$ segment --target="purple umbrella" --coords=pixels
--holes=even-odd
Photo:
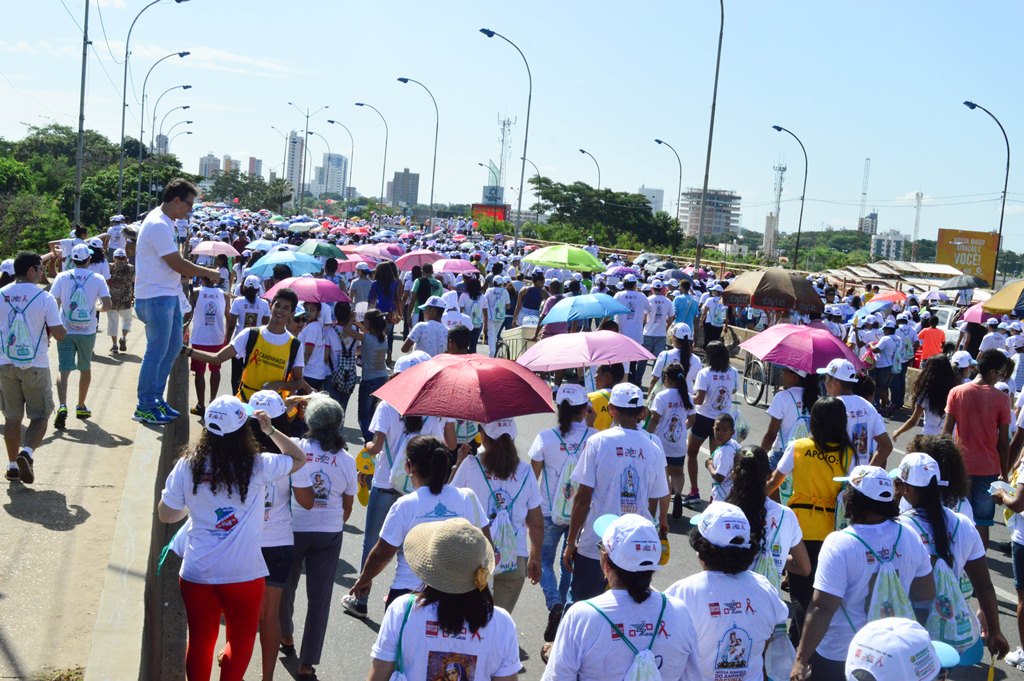
[[[823,327],[780,324],[769,328],[740,344],[741,348],[762,360],[802,371],[811,372],[824,367],[833,359],[847,359],[858,369],[864,365],[848,347]]]
[[[639,277],[639,270],[633,267],[623,266],[616,266],[609,269],[605,272],[606,276],[622,277],[628,274],[632,274]]]

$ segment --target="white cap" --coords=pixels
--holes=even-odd
[[[895,329],[896,327],[896,321],[891,318],[889,318],[884,322],[883,327],[883,328],[890,329],[888,328]]]
[[[985,325],[990,326],[998,326],[1000,322],[997,318],[993,317],[991,318],[990,318],[985,321]]]
[[[356,264],[356,271],[370,271],[370,267],[368,263],[361,261]]]
[[[931,640],[926,629],[914,620],[892,617],[872,621],[863,626],[854,636],[849,646],[845,667],[846,679],[854,681],[869,679],[876,681],[932,681],[938,677],[942,669],[956,666],[960,661],[960,656],[953,647],[945,643]]]
[[[397,374],[419,364],[431,359],[430,355],[422,351],[417,351],[404,355],[397,360],[394,365],[393,374]]]
[[[877,501],[894,501],[894,491],[893,482],[886,471],[880,467],[867,465],[858,465],[853,470],[850,475],[836,477],[832,479],[837,482],[847,482],[859,492]]]
[[[252,256],[252,251],[248,249],[244,249],[241,254],[243,256],[247,258]]]
[[[72,249],[71,256],[72,260],[80,262],[91,259],[92,253],[88,245],[81,243],[75,245]]]
[[[601,537],[601,542],[609,558],[614,565],[629,572],[659,571],[662,548],[658,532],[651,521],[638,514],[626,514],[619,516],[612,514],[605,514],[596,519],[593,526],[595,533]]]
[[[243,287],[259,289],[263,282],[260,279],[257,275],[249,275],[245,277],[243,283]]]
[[[253,413],[253,408],[249,405],[244,403],[235,396],[220,396],[213,400],[206,408],[204,418],[206,430],[216,435],[225,435],[236,431],[244,425]]]
[[[748,519],[740,508],[730,503],[718,501],[714,501],[707,506],[704,512],[693,517],[690,521],[691,525],[697,526],[699,533],[713,545],[724,548],[732,547],[743,548],[750,548],[750,528]]]
[[[451,310],[458,307],[458,293],[455,291],[448,291],[441,296],[441,298],[447,310]]]
[[[826,368],[818,369],[816,373],[833,377],[837,380],[845,382],[858,382],[855,366],[849,361],[841,358],[837,358],[830,361]]]
[[[692,340],[693,336],[691,328],[685,323],[679,322],[672,327],[672,333],[675,338],[681,340]]]
[[[902,312],[896,315],[896,321],[908,321],[910,320],[910,316],[907,312]]]
[[[926,310],[920,313],[920,319],[925,320],[930,319],[932,315],[929,311]]]
[[[508,418],[481,424],[481,428],[488,437],[492,439],[497,439],[503,435],[509,435],[513,440],[517,434],[517,427],[514,419]]]
[[[101,239],[97,237],[94,237],[87,240],[88,246],[92,248],[103,248],[103,243]]]
[[[973,359],[968,351],[961,350],[953,353],[951,360],[952,365],[956,368],[963,369],[970,367],[973,363]]]
[[[1012,396],[1011,392],[1010,387],[1006,382],[1002,381],[995,383],[993,387],[997,390],[1005,393]]]
[[[279,393],[271,390],[260,390],[251,395],[249,402],[249,406],[256,410],[261,410],[267,413],[273,419],[285,414],[287,410],[283,399]]]
[[[570,406],[580,406],[589,403],[589,398],[585,388],[577,384],[567,383],[563,383],[558,389],[555,398],[555,403],[560,404],[564,401],[568,402]]]
[[[127,255],[124,249],[119,248],[114,250],[113,255],[114,258],[127,258]]]
[[[1009,324],[1010,330],[1020,332],[1024,331],[1024,326],[1018,321],[1014,321]]]
[[[1015,350],[1024,347],[1024,335],[1017,335],[1007,338],[1006,343],[1008,347]]]
[[[654,289],[660,289],[664,288],[664,284],[662,280],[658,279],[654,279],[651,283],[651,287]]]
[[[673,278],[668,280],[667,284],[670,288],[674,288],[678,286],[679,285],[679,281],[677,279]]]
[[[446,307],[445,303],[441,297],[437,296],[431,296],[417,309],[424,310],[428,307],[432,307],[436,308],[445,309]]]
[[[652,286],[650,284],[644,283],[641,287],[641,291],[647,293],[645,292],[649,292],[652,290]]]
[[[609,401],[610,405],[620,408],[635,408],[644,406],[644,398],[642,390],[634,384],[628,383],[619,383],[612,388]]]
[[[901,461],[899,467],[890,472],[890,477],[897,478],[910,486],[919,487],[927,487],[934,478],[939,486],[947,487],[949,483],[941,479],[939,466],[936,460],[927,454],[919,452],[912,452],[905,455]]]
[[[1010,328],[1010,326],[1006,322],[1002,322],[1000,323],[999,323],[997,328],[1001,330],[1006,330],[1007,332]]]
[[[0,265],[0,272],[12,276],[15,274],[14,267],[14,259],[4,259]]]
[[[114,224],[121,223],[125,221],[125,217],[121,214],[117,214],[110,217],[109,221]]]
[[[636,283],[637,279],[636,275],[630,273],[625,275],[622,279],[623,283]]]
[[[710,291],[715,292],[723,292],[723,287],[719,284],[714,284],[710,289]]]

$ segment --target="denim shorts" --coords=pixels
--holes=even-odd
[[[1024,546],[1015,542],[1011,542],[1012,567],[1015,587],[1018,591],[1024,591]]]
[[[266,586],[280,588],[285,588],[293,560],[294,547],[290,545],[271,547],[263,547],[262,552],[269,574],[265,579]]]
[[[976,526],[983,527],[990,527],[994,525],[995,501],[988,490],[991,484],[999,478],[995,475],[986,475],[984,476],[970,476],[970,490],[969,497]]]

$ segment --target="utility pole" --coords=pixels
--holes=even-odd
[[[915,221],[913,235],[912,254],[911,258],[912,262],[917,262],[918,258],[918,242],[923,193],[919,191],[915,194],[916,207],[915,214]]]
[[[79,227],[81,218],[81,192],[84,158],[84,113],[88,47],[90,43],[88,35],[89,5],[89,0],[85,0],[85,12],[83,32],[83,41],[82,60],[78,133],[77,140],[73,219],[73,227]]]

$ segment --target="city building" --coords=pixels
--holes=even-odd
[[[253,176],[262,176],[262,160],[254,157],[250,156],[248,162],[248,175]]]
[[[763,251],[766,257],[773,261],[777,256],[776,252],[777,248],[778,220],[778,216],[770,211],[765,220],[765,231],[763,241]]]
[[[878,213],[873,211],[866,216],[858,220],[858,231],[874,235],[877,234],[878,228]]]
[[[393,206],[413,206],[417,204],[418,200],[419,173],[411,173],[409,169],[405,168],[402,172],[395,172],[390,195],[390,201]]]
[[[272,184],[273,183],[274,183],[277,178],[277,176],[275,172],[270,170],[269,174],[269,178],[268,183]]]
[[[207,179],[211,178],[214,174],[219,172],[221,167],[219,159],[210,152],[201,158],[199,164],[199,175]]]
[[[393,196],[394,184],[392,180],[388,180],[386,183],[385,202],[389,204],[392,203]]]
[[[167,136],[162,134],[158,134],[155,139],[154,152],[156,154],[168,154],[168,140]]]
[[[900,233],[898,230],[891,230],[880,234],[874,234],[871,239],[871,245],[870,250],[872,259],[903,260],[905,254],[909,256],[910,248],[909,246],[910,240],[908,236]]]
[[[323,154],[323,155],[322,165],[315,169],[314,177],[310,184],[310,190],[314,195],[327,194],[343,195],[343,190],[347,186],[349,161],[343,154]]]
[[[652,213],[656,213],[663,210],[664,200],[664,189],[646,188],[645,186],[641,186],[637,193],[641,194],[647,198],[651,207]]]
[[[718,243],[716,249],[724,255],[727,256],[747,256],[749,253],[749,247],[743,244],[739,244],[737,240],[734,240],[730,243]]]
[[[727,190],[708,189],[707,204],[703,218],[703,232],[705,236],[738,233],[740,228],[740,195]],[[683,194],[682,199],[684,203],[681,215],[682,228],[687,236],[693,237],[697,235],[702,198],[702,190],[695,188],[689,188]]]
[[[232,170],[236,171],[239,170],[239,163],[233,160],[230,155],[225,154],[223,157],[223,162],[222,171],[224,175],[229,174]]]
[[[285,177],[293,189],[293,194],[296,198],[300,196],[300,192],[302,179],[302,169],[305,158],[305,148],[304,139],[295,130],[289,133],[289,142],[287,148],[286,166]]]

